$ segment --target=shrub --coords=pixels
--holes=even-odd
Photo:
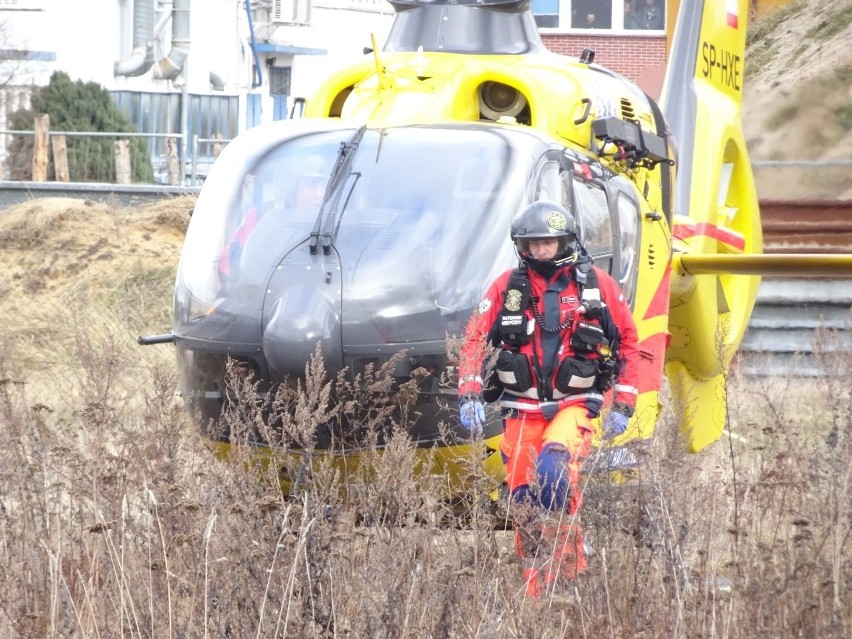
[[[23,109],[12,113],[9,120],[12,130],[33,130],[33,121],[37,114],[49,114],[51,131],[98,132],[130,133],[136,130],[113,101],[108,91],[94,82],[72,81],[66,73],[57,71],[52,74],[49,85],[34,90],[31,109]],[[115,182],[114,138],[74,136],[66,139],[70,175],[73,181]],[[31,164],[33,140],[30,136],[18,136],[11,145],[9,167],[11,178],[17,180],[32,179]],[[137,182],[153,182],[153,171],[146,143],[142,138],[132,138],[131,143],[132,181]],[[47,171],[51,179],[55,179],[55,168],[52,157]]]

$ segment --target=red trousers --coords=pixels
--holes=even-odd
[[[538,456],[544,446],[551,443],[562,446],[569,452],[568,477],[571,489],[569,512],[573,514],[579,510],[582,500],[580,486],[580,466],[589,453],[594,430],[591,419],[587,415],[587,409],[581,404],[568,406],[557,413],[552,420],[547,420],[540,414],[522,414],[517,417],[512,417],[504,419],[504,437],[500,446],[504,459],[508,487],[511,493],[520,486],[531,485],[535,482],[535,469]]]

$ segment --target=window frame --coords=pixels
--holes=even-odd
[[[622,26],[618,27],[587,29],[568,26],[550,27],[538,27],[539,32],[543,35],[611,35],[645,37],[658,37],[666,34],[666,23],[667,3],[663,0],[659,0],[659,4],[663,11],[664,19],[662,29],[649,30],[641,29],[626,29]],[[558,0],[559,8],[558,17],[560,25],[564,24],[571,25],[573,0]],[[624,0],[610,0],[612,5],[611,14],[611,24],[624,25]],[[531,4],[530,10],[535,18],[536,14]]]

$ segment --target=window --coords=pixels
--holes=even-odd
[[[560,163],[556,161],[547,161],[541,168],[535,187],[532,201],[551,201],[562,205],[570,209],[571,205],[570,198],[570,187],[568,186],[567,177]]]
[[[637,257],[639,246],[639,228],[640,212],[634,197],[629,196],[624,189],[632,189],[628,182],[620,177],[613,178],[609,183],[613,188],[607,187],[611,199],[597,180],[588,181],[575,173],[573,184],[579,220],[581,224],[581,241],[596,265],[609,273],[619,284],[626,299],[632,303],[635,294],[637,271]],[[615,210],[611,209],[609,204],[614,194]]]
[[[665,0],[532,0],[531,8],[539,29],[570,30],[601,30],[621,32],[637,30],[654,32],[665,30]]]
[[[532,0],[531,6],[538,28],[559,28],[559,0]]]
[[[571,27],[577,29],[612,29],[612,10],[614,0],[572,0]]]
[[[600,186],[575,176],[574,187],[576,202],[576,209],[579,213],[578,219],[581,225],[581,241],[596,265],[609,273],[612,267],[613,241],[612,222],[605,192]]]
[[[618,234],[618,271],[612,274],[621,286],[623,293],[628,300],[633,300],[635,291],[637,272],[637,253],[639,245],[639,224],[640,214],[636,202],[621,191],[617,196]]]
[[[623,28],[629,30],[661,30],[665,29],[665,4],[664,0],[624,0],[623,5]]]

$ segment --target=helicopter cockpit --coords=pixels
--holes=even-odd
[[[531,201],[550,198],[577,212],[588,252],[630,290],[630,265],[637,251],[639,210],[635,198],[623,211],[619,203],[628,191],[617,176],[595,161],[551,142],[547,136],[529,129],[481,124],[427,125],[374,130],[328,125],[320,130],[259,128],[234,140],[216,162],[200,194],[186,238],[175,289],[175,336],[186,396],[222,400],[211,380],[220,379],[227,357],[238,358],[271,383],[302,373],[319,342],[327,371],[360,370],[405,349],[415,363],[440,372],[446,368],[446,335],[460,335],[490,280],[517,262],[508,232],[513,215]],[[299,206],[290,198],[296,180],[319,172],[325,187],[320,201]],[[216,370],[207,374],[198,367],[201,360]],[[211,416],[220,409],[217,404],[202,412]]]

